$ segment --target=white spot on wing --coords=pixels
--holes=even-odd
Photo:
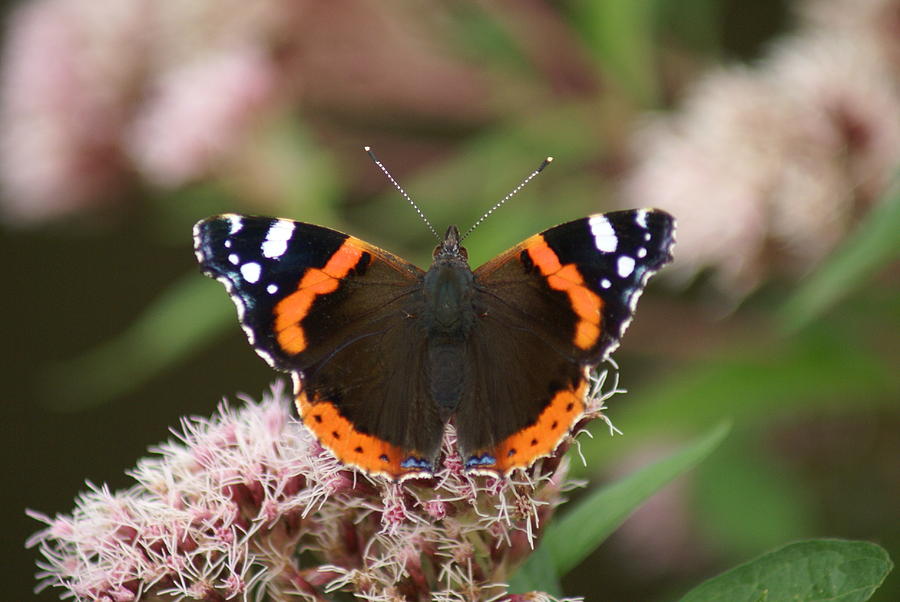
[[[278,286],[275,284],[271,284],[267,285],[266,289],[269,294],[275,294],[278,290]]]
[[[619,256],[617,263],[617,267],[618,275],[622,278],[627,278],[633,271],[636,263],[634,259],[628,256]]]
[[[264,257],[273,259],[281,257],[287,249],[288,243],[293,234],[295,226],[293,222],[286,220],[276,220],[272,224],[267,232],[266,237],[262,245],[262,253]]]
[[[638,258],[643,258],[647,256],[647,252],[646,248],[642,247],[640,249],[639,247],[637,254]]]
[[[243,264],[240,268],[240,272],[246,281],[252,284],[256,283],[259,279],[261,274],[261,268],[260,264],[253,262]]]
[[[231,248],[232,246],[232,240],[229,239],[224,242],[224,246],[227,248]]]
[[[612,226],[606,217],[602,215],[597,215],[589,218],[589,223],[593,235],[596,248],[600,251],[606,253],[611,253],[616,251],[618,245],[618,241]]]
[[[242,229],[243,225],[243,219],[237,215],[231,214],[226,217],[230,224],[230,229],[229,234],[232,235],[238,232]]]
[[[636,223],[642,228],[647,229],[648,227],[647,221],[648,211],[644,209],[636,211],[635,219]]]
[[[607,289],[611,288],[611,282],[608,278],[603,278],[600,283],[602,288]]]
[[[228,261],[234,265],[238,265],[240,262],[239,256],[233,253],[228,256]]]

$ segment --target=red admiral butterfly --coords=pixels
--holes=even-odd
[[[297,406],[303,423],[342,463],[394,479],[430,476],[436,467],[446,422],[454,421],[458,449],[468,471],[504,475],[553,453],[584,413],[589,370],[605,359],[619,344],[648,278],[671,259],[675,225],[673,217],[660,210],[640,209],[593,215],[557,226],[532,237],[472,271],[458,229],[452,225],[435,250],[432,265],[426,272],[386,251],[338,231],[285,219],[224,214],[201,221],[194,228],[195,252],[204,272],[222,282],[231,296],[251,345],[272,367],[293,374]]]

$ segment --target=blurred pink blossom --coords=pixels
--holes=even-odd
[[[803,21],[813,28],[842,34],[853,40],[858,48],[864,47],[868,50],[882,56],[886,61],[894,63],[893,69],[900,67],[900,12],[900,3],[896,0],[803,0],[799,4],[799,13]]]
[[[4,211],[9,219],[26,223],[69,211],[83,205],[102,201],[120,180],[123,168],[119,146],[119,136],[127,118],[127,96],[136,67],[134,61],[141,44],[140,4],[131,0],[119,3],[106,0],[84,7],[73,1],[41,1],[24,4],[10,17],[0,92],[0,172],[2,176]],[[105,12],[103,19],[96,18],[98,12]]]
[[[234,50],[200,58],[192,63],[171,69],[160,77],[132,126],[129,141],[130,154],[135,164],[153,184],[163,187],[174,187],[200,175],[238,146],[240,138],[271,99],[276,86],[277,76],[273,65],[255,47],[241,47]]]
[[[253,3],[194,0],[178,3],[158,3],[145,0],[39,0],[24,5],[13,13],[5,48],[0,117],[0,179],[3,185],[4,212],[8,220],[23,223],[41,220],[121,195],[131,173],[135,170],[158,186],[176,186],[203,175],[241,140],[276,95],[276,59],[269,49],[283,28],[289,27],[296,4],[277,0],[263,0]]]
[[[743,297],[771,275],[801,275],[834,248],[864,210],[882,196],[900,164],[900,62],[892,62],[887,46],[874,43],[876,32],[861,25],[880,26],[876,21],[862,21],[851,27],[836,17],[827,29],[815,20],[794,36],[781,41],[759,67],[718,70],[696,84],[677,113],[651,121],[634,138],[637,163],[622,185],[625,206],[658,206],[680,217],[679,252],[671,273],[688,280],[705,268],[711,268],[718,288],[735,298]],[[870,0],[866,5],[899,8],[900,3]],[[836,8],[840,0],[829,0]]]
[[[358,122],[360,112],[389,109],[403,114],[444,114],[453,110],[465,120],[483,119],[485,97],[471,70],[445,51],[436,38],[422,33],[431,27],[410,20],[409,10],[374,1],[334,0],[326,4],[288,0],[186,0],[179,2],[154,2],[150,0],[33,0],[12,10],[4,47],[0,103],[0,216],[15,224],[35,223],[126,195],[128,185],[144,179],[156,187],[173,188],[200,178],[239,174],[242,166],[252,173],[260,156],[272,159],[253,145],[260,128],[299,106],[349,114]]]
[[[215,417],[184,419],[176,437],[153,450],[157,456],[142,459],[131,473],[137,484],[114,494],[105,486],[92,486],[78,497],[73,513],[51,517],[35,512],[29,514],[48,525],[30,539],[29,546],[40,547],[40,589],[57,586],[74,599],[117,601],[178,598],[212,600],[298,597],[325,601],[333,592],[345,591],[367,600],[554,600],[551,596],[535,591],[527,597],[508,595],[506,581],[531,550],[566,492],[576,484],[566,479],[566,462],[559,455],[545,459],[531,470],[500,479],[464,475],[455,457],[452,428],[448,429],[444,451],[447,461],[433,479],[392,483],[343,468],[291,415],[292,400],[279,383],[259,404],[249,401],[237,411],[223,403]],[[617,391],[601,392],[603,377],[596,381],[589,401],[592,417],[603,417],[604,400]]]

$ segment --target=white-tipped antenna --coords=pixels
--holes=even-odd
[[[465,233],[460,239],[460,242],[469,236],[474,230],[478,226],[489,216],[515,195],[531,181],[535,177],[553,161],[553,157],[548,156],[542,162],[537,169],[532,172],[517,186],[509,193],[492,207],[475,222]]]
[[[442,240],[433,226],[421,210],[394,178],[381,162],[377,158],[369,146],[365,146],[364,149],[372,160],[377,165],[390,181],[393,185],[411,205],[438,241]]]

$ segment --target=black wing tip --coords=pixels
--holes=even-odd
[[[216,266],[216,242],[221,240],[240,229],[243,225],[244,216],[227,213],[211,216],[197,221],[192,228],[194,252],[197,261],[200,265],[202,273],[213,278],[218,278],[224,275],[223,271]]]

